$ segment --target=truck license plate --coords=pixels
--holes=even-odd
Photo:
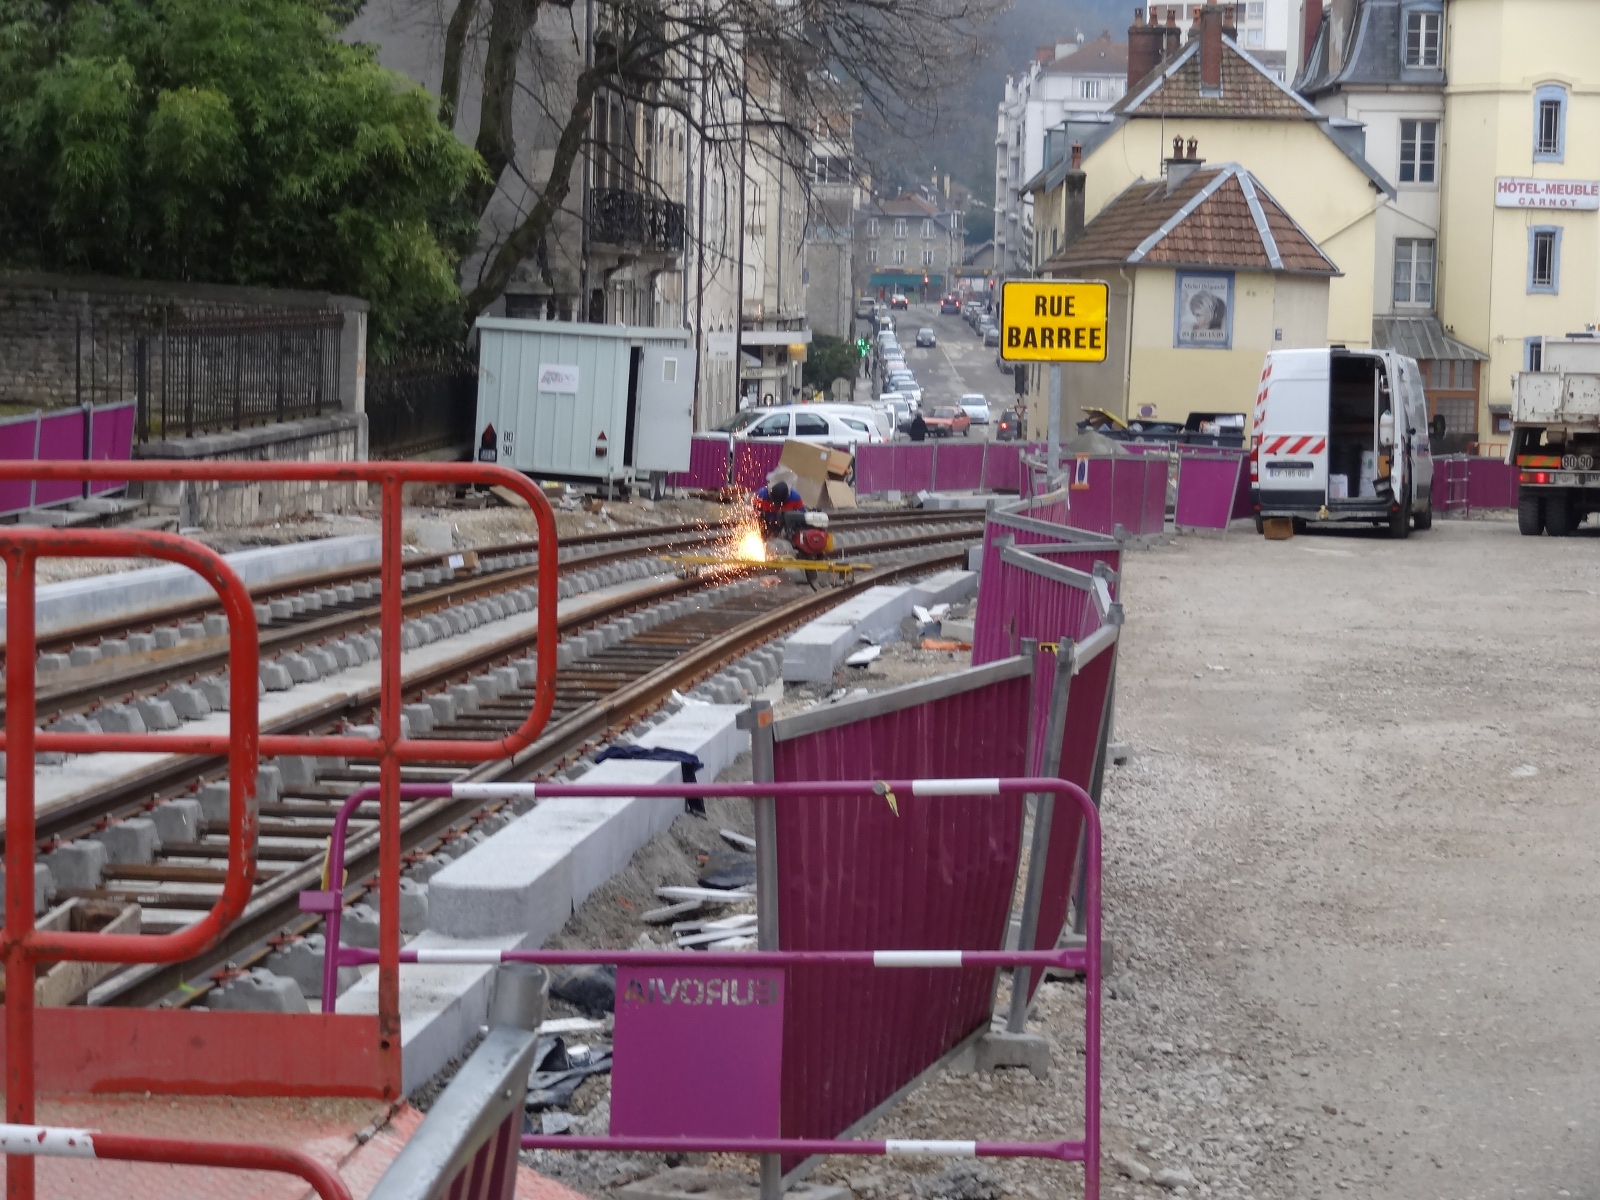
[[[1276,477],[1283,478],[1308,479],[1312,477],[1313,469],[1310,465],[1290,464],[1268,464],[1268,473]]]

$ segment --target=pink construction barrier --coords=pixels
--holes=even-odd
[[[129,403],[92,409],[92,435],[91,458],[96,461],[127,461],[131,459],[135,428],[136,404]],[[90,484],[91,495],[99,495],[126,487],[126,481],[96,480]]]
[[[894,456],[895,446],[891,444],[864,445],[857,448],[855,462],[855,489],[859,495],[880,495],[895,488],[894,475]]]
[[[85,411],[80,408],[44,413],[40,422],[38,459],[43,460],[83,460],[84,454]],[[83,483],[73,480],[39,481],[35,484],[33,503],[36,507],[82,497]]]
[[[1003,946],[1020,849],[1021,807],[1016,797],[937,797],[901,794],[873,805],[837,796],[783,796],[776,802],[780,942],[782,950],[992,948]],[[990,1019],[992,971],[911,969],[887,974],[867,967],[821,966],[790,969],[784,1050],[783,1127],[786,1137],[833,1137],[845,1131]],[[1026,756],[1032,683],[1026,673],[905,709],[775,743],[775,775],[781,786],[816,780],[1021,773]]]
[[[729,475],[730,439],[724,435],[697,435],[692,439],[689,471],[669,474],[667,481],[668,486],[696,490],[717,490],[727,486]]]
[[[1099,569],[1120,570],[1121,549],[1103,538],[1087,537],[1060,522],[1053,500],[991,513],[985,532],[973,653],[974,665],[1015,654],[1027,637],[1059,649],[1040,654],[1034,671],[1030,770],[1045,762],[1052,692],[1069,643],[1082,644],[1102,630],[1102,617],[1092,589],[1081,585]],[[1062,777],[1089,789],[1114,670],[1114,643],[1092,656],[1071,681],[1058,769]],[[1030,949],[1054,947],[1064,929],[1076,880],[1081,817],[1059,807],[1051,824],[1035,939]],[[1083,574],[1076,585],[1004,559],[1001,543],[1005,540],[1046,563]],[[1114,600],[1118,584],[1108,579],[1105,592]],[[1030,975],[1030,997],[1041,976]]]
[[[1518,469],[1496,458],[1469,457],[1465,459],[1467,467],[1467,481],[1466,496],[1468,508],[1510,508],[1516,506],[1518,494]]]
[[[1186,452],[1180,450],[1178,458],[1178,479],[1175,524],[1182,528],[1225,529],[1234,514],[1242,474],[1246,475],[1244,454],[1236,452],[1207,450]]]
[[[41,414],[36,412],[25,416],[0,420],[0,459],[30,461],[37,459],[37,441]],[[22,511],[30,506],[33,488],[32,482],[27,480],[0,480],[0,515]]]
[[[934,472],[934,487],[940,491],[958,491],[975,490],[981,487],[984,474],[986,443],[953,442],[939,444],[936,452]]]
[[[937,447],[933,444],[925,442],[894,445],[894,489],[905,495],[912,495],[919,491],[932,490],[934,473],[934,457]]]
[[[1001,491],[1014,491],[1018,489],[1023,447],[1021,443],[992,442],[987,447],[980,486],[986,490]]]
[[[766,484],[768,476],[777,465],[782,453],[782,442],[742,441],[735,444],[733,467],[733,486],[748,491],[755,491]]]

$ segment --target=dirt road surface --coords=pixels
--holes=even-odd
[[[1509,521],[1444,521],[1402,543],[1374,534],[1314,534],[1272,543],[1239,528],[1224,537],[1194,536],[1127,558],[1117,729],[1133,756],[1106,781],[1107,926],[1119,954],[1104,1017],[1107,1196],[1372,1197],[1399,1200],[1600,1196],[1600,1003],[1595,1000],[1599,811],[1590,734],[1600,688],[1600,538],[1523,539]],[[1081,991],[1075,984],[1046,987],[1037,1025],[1054,1043],[1058,1070],[1041,1086],[1021,1072],[933,1079],[879,1125],[879,1136],[1056,1137],[1081,1129]],[[819,1172],[866,1196],[1041,1197],[1079,1194],[1077,1169],[1012,1162],[976,1164],[986,1175],[837,1163]]]

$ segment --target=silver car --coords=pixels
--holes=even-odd
[[[958,402],[974,425],[988,425],[990,421],[990,412],[986,396],[979,394],[966,394],[961,396]]]

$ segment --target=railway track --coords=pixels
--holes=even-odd
[[[966,547],[982,534],[978,520],[939,513],[940,521],[894,514],[839,522],[851,535],[850,557],[918,556],[868,573],[856,584],[819,591],[736,568],[645,585],[561,618],[563,662],[552,719],[538,742],[512,759],[469,769],[441,764],[407,764],[406,781],[513,781],[548,777],[646,718],[679,693],[739,662],[762,665],[753,655],[768,642],[868,586],[965,562]],[[201,1000],[220,977],[261,962],[287,941],[313,934],[321,919],[298,912],[299,892],[318,886],[333,815],[349,792],[376,779],[376,766],[338,761],[284,760],[279,782],[268,771],[261,801],[257,890],[246,913],[211,952],[188,963],[125,969],[93,990],[94,1004],[185,1006]],[[220,889],[227,852],[225,822],[217,808],[221,760],[163,759],[147,771],[40,816],[37,834],[43,851],[164,810],[166,829],[178,828],[172,803],[199,817],[185,838],[166,837],[156,854],[106,864],[91,886],[57,887],[57,901],[74,897],[104,905],[139,905],[147,932],[163,932],[186,925],[209,907]],[[408,676],[403,691],[415,737],[497,738],[518,727],[532,702],[531,629],[524,628]],[[430,799],[403,804],[402,837],[408,877],[423,883],[440,866],[499,828],[515,814],[504,804]],[[528,586],[536,567],[523,561],[407,597],[407,615],[457,606]],[[264,727],[264,732],[318,732],[363,724],[378,701],[375,684]],[[361,903],[376,867],[376,808],[367,805],[351,824],[346,905]],[[331,636],[310,622],[284,632],[306,638]],[[501,547],[483,558],[516,560],[527,547]],[[322,620],[375,622],[372,614],[336,613]],[[568,558],[563,567],[595,565],[588,556]],[[363,921],[347,917],[346,930],[360,930]],[[658,535],[647,548],[651,556],[662,549]]]

